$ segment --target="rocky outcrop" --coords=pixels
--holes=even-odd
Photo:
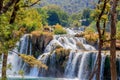
[[[42,54],[44,50],[49,43],[53,38],[53,36],[51,32],[44,32],[38,31],[34,31],[32,32],[31,33],[32,47],[32,51],[35,57],[37,57],[41,54]]]
[[[58,48],[57,49],[51,52],[51,54],[48,54],[48,56],[46,60],[46,64],[48,67],[48,69],[47,70],[43,69],[45,70],[41,69],[40,68],[39,74],[40,72],[40,75],[49,77],[53,76],[51,77],[63,77],[64,75],[66,65],[69,57],[70,49]],[[43,58],[45,57],[44,55]]]

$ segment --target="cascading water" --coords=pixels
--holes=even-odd
[[[92,46],[88,44],[86,44],[85,38],[78,37],[74,37],[75,32],[70,30],[71,29],[67,29],[67,30],[69,34],[63,35],[55,35],[53,39],[46,47],[43,52],[43,54],[39,54],[41,55],[37,56],[39,61],[40,60],[41,61],[48,66],[48,70],[43,69],[39,69],[35,67],[31,67],[22,61],[22,59],[17,56],[14,52],[10,52],[9,55],[8,59],[8,63],[12,64],[12,70],[8,70],[8,73],[11,75],[18,75],[18,71],[20,70],[24,70],[25,71],[25,75],[29,76],[44,77],[62,77],[67,78],[66,80],[69,78],[72,79],[76,78],[80,80],[88,80],[89,76],[95,65],[97,56],[97,52],[94,52],[95,48]],[[30,55],[33,55],[32,51],[33,49],[32,42],[29,34],[26,34],[21,38],[20,42],[17,43],[17,47],[12,50],[21,54],[22,53]],[[102,55],[101,68],[101,72],[100,74],[101,80],[104,80],[104,70],[106,63],[106,57],[103,53]],[[61,47],[65,49],[71,49],[67,57],[65,54],[63,55],[60,54],[58,57],[58,55],[55,51],[57,47]],[[118,61],[120,65],[120,60],[118,60]],[[95,80],[95,75],[94,78]],[[62,51],[61,53],[63,53]],[[119,69],[120,71],[120,68]]]
[[[27,34],[25,35],[21,38],[19,42],[17,42],[16,46],[13,50],[14,52],[9,52],[8,59],[8,64],[11,64],[12,68],[12,70],[8,70],[8,72],[6,73],[13,75],[14,73],[14,75],[18,74],[18,71],[21,70],[25,70],[26,66],[26,62],[25,64],[19,56],[18,58],[18,55],[17,56],[15,52],[17,52],[19,54],[23,54],[21,53],[26,54],[32,53],[31,52],[31,50],[28,50],[29,46],[28,47],[29,43],[29,36],[31,35]]]

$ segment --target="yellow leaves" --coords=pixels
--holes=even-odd
[[[105,6],[105,2],[106,1],[102,0],[99,4],[98,3],[96,8],[91,15],[91,17],[92,17],[96,20],[100,19],[99,18],[99,16],[102,18],[100,20],[104,21],[108,20],[108,16],[107,16],[110,11],[111,6],[109,2],[109,0],[107,2]],[[104,9],[106,10],[102,11],[104,7],[106,8]],[[102,15],[101,17],[100,15],[101,13]]]
[[[25,24],[26,26],[30,26],[27,28],[31,27],[29,28],[36,27],[37,29],[39,29],[37,28],[42,29],[42,21],[41,16],[36,9],[20,9],[19,13],[18,11],[18,16],[16,18],[16,23],[17,23],[21,25]],[[19,22],[20,23],[18,23],[18,22]]]
[[[29,65],[33,67],[36,66],[39,68],[43,68],[47,69],[48,67],[40,61],[33,57],[34,56],[23,54],[18,55],[24,60],[22,61],[24,61],[29,64]]]
[[[95,8],[96,14],[100,14],[101,12],[101,10],[97,9],[96,10]]]
[[[61,25],[57,24],[55,26],[54,34],[66,34],[67,32],[66,31]]]
[[[108,20],[108,16],[104,14],[105,15],[102,15],[101,19],[105,21]]]
[[[106,5],[106,9],[109,11],[111,7],[110,3],[107,3]]]

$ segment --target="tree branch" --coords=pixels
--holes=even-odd
[[[12,50],[9,52],[13,52],[19,56],[21,55],[19,53]]]
[[[38,2],[42,0],[37,0],[37,1],[33,3],[28,7],[31,7],[38,3]]]
[[[3,0],[1,0],[0,3],[0,12],[2,10],[3,6]]]
[[[9,0],[8,4],[7,2],[6,5],[1,9],[0,14],[0,15],[4,13],[6,13],[10,6],[12,6],[16,0]]]
[[[13,11],[11,16],[10,21],[9,23],[12,24],[14,23],[16,15],[17,10],[18,12],[19,6],[16,4],[18,4],[20,0],[16,0],[15,3]]]

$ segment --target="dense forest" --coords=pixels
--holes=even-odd
[[[0,79],[3,80],[31,79],[40,80],[62,80],[60,79],[67,80],[120,80],[120,4],[120,0],[1,0],[0,3],[0,75]]]
[[[92,10],[95,6],[95,2],[98,0],[83,0],[85,1],[81,0],[43,0],[42,2],[41,0],[40,6],[44,6],[52,4],[55,4],[59,6],[65,11],[71,14],[72,13],[76,13],[83,10],[83,9],[88,8],[92,8]]]

